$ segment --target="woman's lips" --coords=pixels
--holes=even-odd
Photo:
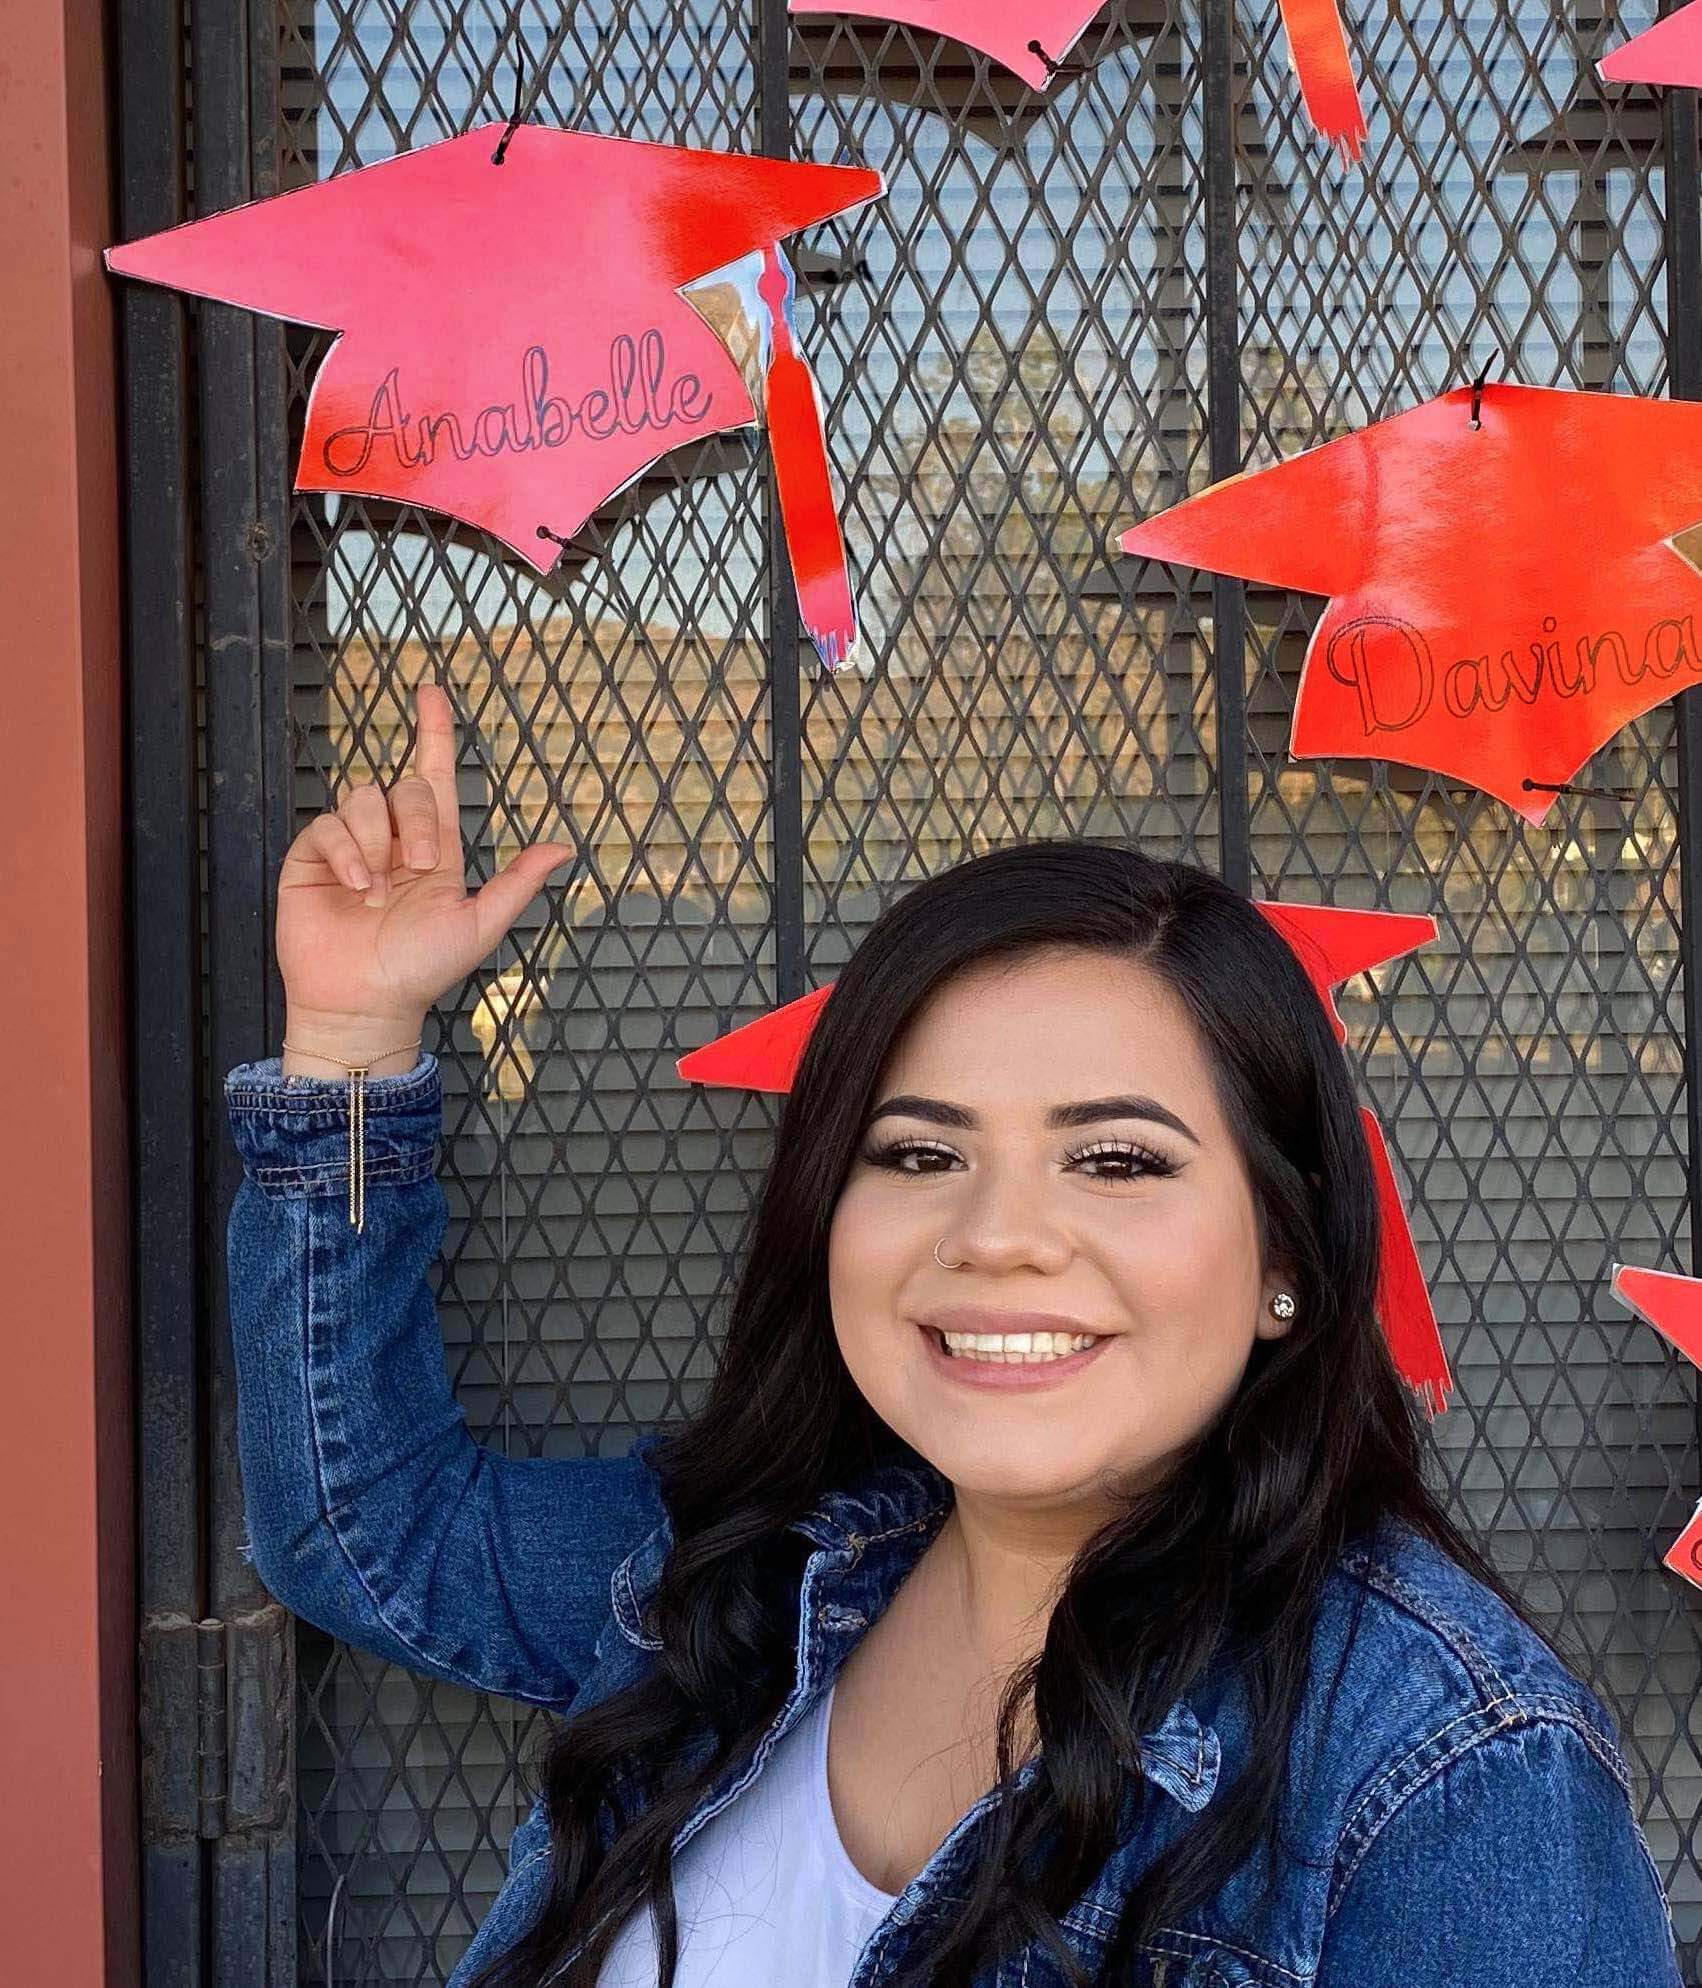
[[[1007,1362],[950,1356],[945,1350],[943,1340],[937,1329],[919,1326],[931,1359],[946,1378],[973,1388],[1031,1390],[1061,1385],[1091,1365],[1110,1342],[1110,1336],[1101,1336],[1091,1345],[1075,1353],[1042,1362]]]

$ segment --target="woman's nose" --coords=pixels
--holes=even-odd
[[[1074,1248],[1043,1182],[1030,1171],[1016,1166],[979,1169],[965,1180],[963,1198],[954,1208],[939,1252],[950,1262],[968,1261],[985,1268],[1003,1268],[1026,1261],[1044,1269],[1054,1269],[1068,1260]]]

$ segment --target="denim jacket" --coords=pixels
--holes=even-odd
[[[626,1456],[510,1459],[474,1441],[449,1386],[428,1274],[446,1229],[447,1204],[434,1172],[442,1102],[437,1060],[427,1051],[411,1072],[366,1081],[364,1231],[347,1219],[349,1113],[343,1081],[283,1076],[278,1058],[237,1065],[225,1079],[227,1110],[244,1169],[228,1222],[229,1301],[238,1381],[238,1433],[253,1564],[278,1601],[341,1639],[421,1673],[572,1714],[643,1676],[659,1647],[646,1615],[673,1538],[643,1437]],[[1307,1695],[1293,1737],[1280,1862],[1255,1852],[1203,1902],[1143,1946],[1134,1982],[1153,1988],[1681,1988],[1671,1915],[1636,1813],[1614,1715],[1477,1581],[1411,1529],[1391,1523],[1344,1555],[1324,1586]],[[775,1745],[817,1700],[938,1531],[951,1506],[951,1485],[928,1465],[892,1464],[828,1492],[791,1526],[812,1545],[799,1579],[795,1679],[776,1720],[744,1768],[723,1772],[675,1837],[676,1851],[761,1772]],[[1092,1976],[1132,1886],[1154,1857],[1235,1781],[1249,1749],[1250,1721],[1234,1672],[1220,1667],[1173,1706],[1140,1748],[1148,1800],[1126,1799],[1116,1849],[1060,1922],[1064,1939]],[[997,1788],[964,1814],[866,1943],[847,1988],[879,1988],[935,1915],[963,1897]],[[550,1825],[541,1797],[511,1840],[506,1883],[448,1984],[459,1988],[530,1925],[547,1888]],[[978,1975],[976,1988],[1062,1988],[1064,1971],[1038,1940]],[[707,1729],[695,1741],[699,1763],[715,1752]]]

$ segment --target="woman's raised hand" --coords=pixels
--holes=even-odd
[[[434,683],[417,686],[417,736],[412,767],[387,789],[370,780],[354,786],[336,811],[319,814],[296,838],[283,859],[278,890],[276,949],[287,1002],[286,1036],[297,1049],[351,1062],[414,1038],[430,1008],[490,955],[551,874],[578,853],[569,843],[536,843],[523,850],[474,894],[467,893],[455,774],[455,725],[450,697]]]

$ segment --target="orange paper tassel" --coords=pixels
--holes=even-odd
[[[1368,132],[1358,93],[1337,0],[1279,0],[1293,67],[1313,127],[1331,141],[1344,161],[1357,161]]]
[[[816,650],[831,671],[846,663],[856,638],[856,622],[844,545],[832,491],[819,391],[810,368],[796,348],[790,317],[790,283],[774,246],[763,249],[763,269],[757,288],[769,310],[773,346],[765,384],[766,416],[780,511],[803,624]]]
[[[1422,1397],[1431,1416],[1447,1411],[1447,1395],[1454,1385],[1382,1130],[1372,1110],[1361,1106],[1361,1115],[1374,1164],[1383,1232],[1376,1307],[1396,1365],[1406,1383]]]

